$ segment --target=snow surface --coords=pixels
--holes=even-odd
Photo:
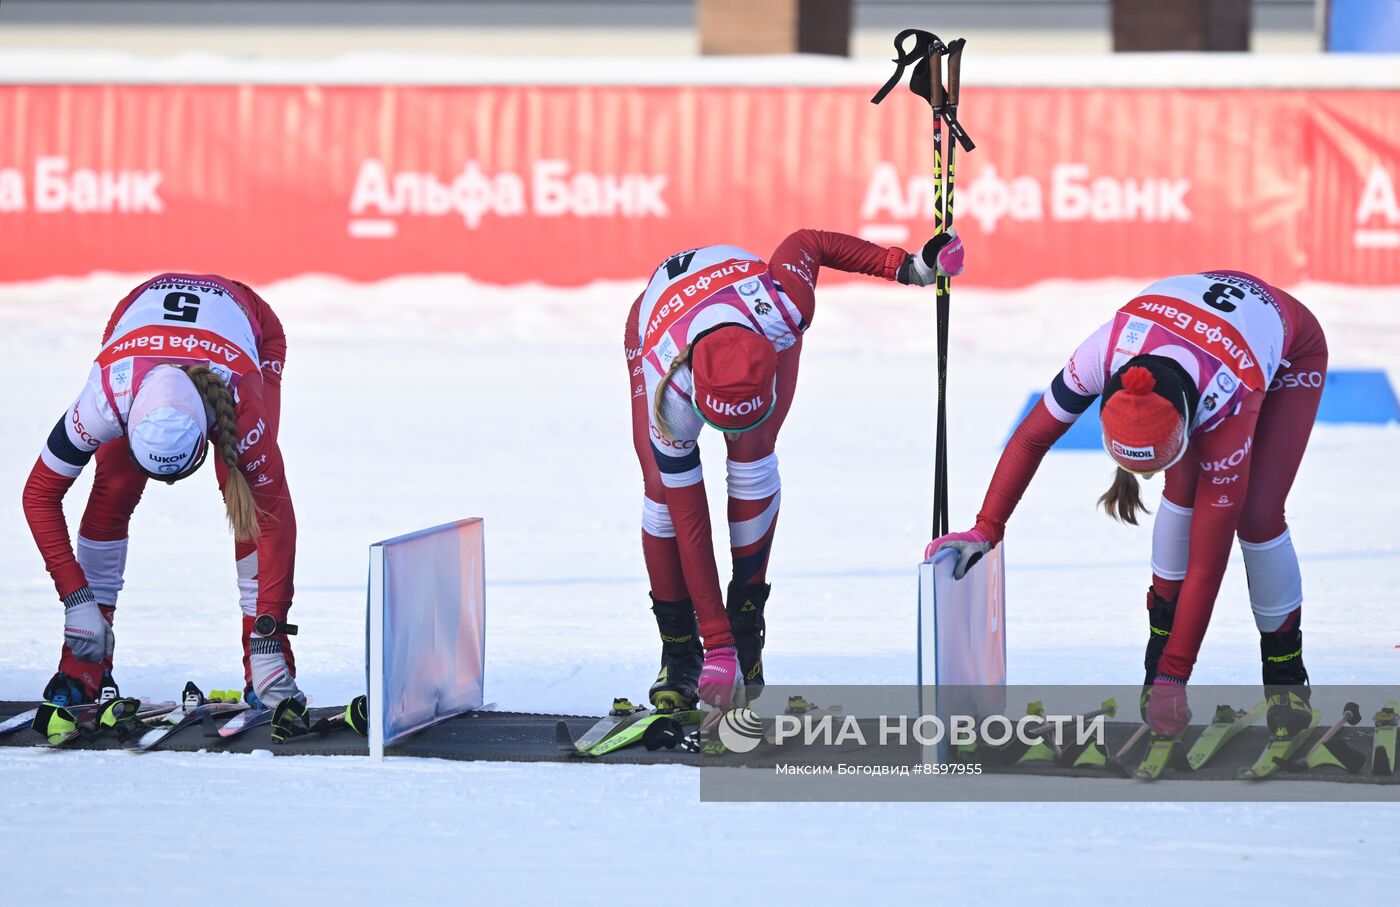
[[[1030,883],[1038,903],[1254,901],[1277,889],[1342,900],[1390,882],[1400,841],[1394,804],[701,804],[693,768],[509,764],[160,753],[144,755],[0,749],[0,865],[11,869],[4,901],[23,905],[62,891],[101,892],[104,903],[190,900],[231,903],[269,894],[356,904],[393,892],[410,902],[675,901],[810,903],[869,897],[996,903],[1020,898]],[[369,285],[310,275],[262,287],[290,334],[281,438],[300,523],[295,620],[300,681],[318,703],[342,702],[363,688],[364,576],[369,542],[464,516],[484,516],[487,529],[487,698],[503,709],[595,714],[615,695],[644,696],[657,656],[638,539],[640,483],[631,443],[620,324],[637,287],[618,283],[575,290],[481,286],[455,276],[401,278]],[[911,289],[863,282],[823,287],[804,353],[800,388],[779,449],[786,489],[773,563],[766,673],[783,683],[908,683],[914,678],[915,562],[928,535],[932,464],[933,332],[931,298]],[[1102,455],[1082,453],[1049,456],[1011,525],[1006,548],[1010,682],[1134,682],[1140,665],[1150,529],[1121,527],[1093,511],[1112,470]],[[19,489],[54,421],[78,390],[110,308],[141,276],[102,275],[0,286],[0,376],[7,441],[0,449],[1,699],[33,699],[54,669],[63,616],[21,515]],[[1400,667],[1393,592],[1400,552],[1394,460],[1400,429],[1319,425],[1288,508],[1307,590],[1308,665],[1316,683],[1395,683]],[[130,694],[169,697],[190,677],[209,689],[241,684],[232,553],[210,471],[177,486],[152,486],[138,512],[117,625],[119,682]],[[1002,443],[1028,393],[1046,383],[1072,348],[1143,282],[1047,283],[1014,292],[958,290],[954,304],[949,414],[954,524],[970,523]],[[1400,368],[1400,315],[1393,291],[1296,287],[1327,328],[1334,366]],[[1227,576],[1195,678],[1203,683],[1257,683],[1257,641],[1238,558]],[[717,524],[722,525],[723,445],[702,438]],[[227,884],[216,860],[253,870],[258,892]],[[92,872],[72,869],[91,842],[117,859]],[[68,497],[70,523],[76,526],[92,470]]]

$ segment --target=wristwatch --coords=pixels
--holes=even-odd
[[[297,634],[298,629],[296,625],[279,621],[270,614],[261,614],[255,620],[253,626],[254,632],[261,637],[270,637],[279,633],[283,633],[289,636]]]

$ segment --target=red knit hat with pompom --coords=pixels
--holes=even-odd
[[[1171,465],[1179,459],[1187,443],[1187,424],[1184,412],[1185,402],[1176,403],[1163,394],[1163,390],[1153,372],[1142,365],[1133,365],[1121,372],[1121,388],[1110,390],[1101,407],[1104,447],[1121,468],[1134,473],[1154,473]]]

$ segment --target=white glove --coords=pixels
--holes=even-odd
[[[951,549],[957,551],[958,561],[954,569],[954,579],[958,580],[987,553],[996,546],[981,532],[975,528],[967,531],[951,533],[939,537],[927,544],[925,551],[925,561],[931,560],[940,550]]]
[[[114,650],[114,636],[111,626],[103,616],[90,588],[85,586],[64,598],[65,612],[64,640],[76,659],[83,662],[98,663],[111,656]]]
[[[897,271],[896,279],[899,283],[923,287],[931,285],[940,277],[955,277],[961,274],[964,268],[964,246],[955,229],[938,234],[926,242],[919,255],[910,254]]]
[[[283,655],[279,641],[254,634],[250,638],[249,660],[252,677],[253,691],[266,708],[272,709],[285,699],[294,699],[304,704],[306,699],[299,689]]]

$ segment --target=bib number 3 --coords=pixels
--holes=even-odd
[[[1213,283],[1202,296],[1205,304],[1219,311],[1227,313],[1232,312],[1237,308],[1236,302],[1245,298],[1245,292],[1237,287],[1221,283]]]

